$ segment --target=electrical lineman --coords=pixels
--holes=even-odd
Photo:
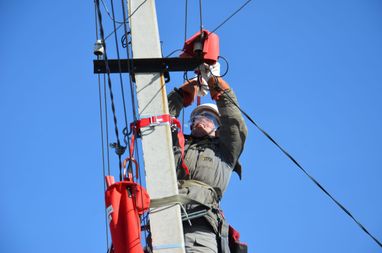
[[[170,114],[177,117],[183,107],[187,107],[193,102],[196,95],[206,95],[209,88],[211,97],[218,104],[202,104],[195,108],[191,115],[191,135],[184,146],[184,160],[189,170],[189,175],[182,167],[181,147],[174,146],[174,154],[177,167],[179,194],[184,195],[210,208],[208,212],[202,217],[183,222],[186,252],[229,252],[228,241],[228,225],[225,221],[219,209],[219,203],[226,189],[233,171],[237,172],[241,178],[241,169],[238,160],[243,148],[247,133],[247,129],[244,120],[238,107],[238,103],[235,94],[226,81],[220,77],[220,67],[217,63],[211,66],[204,64],[199,68],[203,85],[199,85],[196,79],[188,81],[179,88],[171,92],[168,96]],[[189,214],[198,209],[200,205],[190,204],[185,207]]]

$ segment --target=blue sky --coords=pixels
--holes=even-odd
[[[382,240],[381,130],[382,94],[382,2],[375,0],[301,1],[255,0],[217,32],[220,37],[221,53],[229,62],[229,72],[226,78],[236,92],[242,107],[283,146],[378,238]],[[95,39],[94,5],[92,1],[25,1],[0,2],[0,29],[1,33],[0,64],[1,165],[0,170],[0,252],[106,252],[97,76],[92,74],[93,46]],[[242,240],[249,244],[250,252],[264,253],[277,252],[381,252],[380,248],[248,121],[249,133],[245,149],[241,159],[244,169],[243,181],[234,176],[223,200],[223,207],[228,220],[242,233]],[[184,1],[159,0],[157,4],[159,29],[165,55],[182,46],[184,38]],[[211,1],[203,1],[203,22],[206,29],[212,29],[239,7],[242,1]],[[189,1],[188,37],[199,29],[197,1]],[[182,80],[181,74],[172,74],[167,90],[174,89]],[[117,111],[122,125],[122,104],[117,94]],[[118,78],[113,77],[115,93],[120,92]],[[110,30],[110,21],[104,16],[106,29]],[[116,176],[116,161],[112,159],[113,172]],[[110,139],[115,141],[114,132],[110,130]],[[113,45],[114,40],[112,36],[106,43]]]

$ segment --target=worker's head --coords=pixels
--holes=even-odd
[[[198,106],[192,111],[190,119],[191,135],[195,137],[203,137],[207,135],[212,137],[215,136],[216,129],[220,126],[220,117],[218,109],[216,105],[211,103],[207,103]]]

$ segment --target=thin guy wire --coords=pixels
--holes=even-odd
[[[100,116],[100,120],[101,140],[102,160],[102,171],[103,177],[102,179],[104,192],[106,192],[105,173],[106,175],[105,162],[104,142],[104,138],[103,133],[104,133],[103,126],[102,104],[102,99],[101,82],[100,75],[97,76],[98,80],[98,84],[99,102],[100,110],[99,108]],[[106,246],[106,251],[108,251],[109,243],[108,223],[107,218],[107,212],[105,208],[104,210],[105,222],[105,226]],[[96,41],[98,41],[98,29],[97,10],[95,6],[95,27]],[[98,60],[101,57],[97,56]]]
[[[102,16],[99,5],[99,0],[96,0],[96,4],[98,15],[101,39],[102,39],[104,48],[104,58],[108,81],[108,85],[110,93],[111,104],[113,115],[114,124],[116,137],[117,141],[117,145],[116,150],[120,149],[121,147],[119,137],[118,127],[116,113],[114,102],[114,96],[112,90],[112,86],[110,74],[110,70],[108,62],[107,54],[106,45],[104,38],[104,31],[102,23]],[[120,176],[121,178],[121,171],[122,167],[121,163],[119,163]],[[119,153],[119,160],[121,160],[120,157],[121,156]]]
[[[223,94],[227,95],[226,96],[231,102],[233,104],[244,114],[257,129],[261,132],[274,144],[281,150],[283,154],[284,154],[301,170],[302,170],[305,175],[310,179],[336,204],[367,234],[369,236],[381,247],[382,247],[382,243],[365,228],[347,209],[328,192],[324,187],[305,170],[297,161],[294,157],[293,157],[282,147],[264,130],[244,111],[240,108],[238,104],[232,99],[226,91],[225,90]]]
[[[126,20],[130,19],[139,9],[143,4],[147,2],[147,0],[146,0],[140,4],[133,12],[127,19],[124,18],[124,20]],[[127,23],[125,22],[121,24],[120,23],[116,30],[113,30],[110,34],[105,37],[105,41],[106,40],[114,33],[119,29],[125,24]]]
[[[237,10],[227,18],[219,25],[209,33],[213,33],[217,31],[215,30],[217,30],[222,26],[235,15],[243,9],[248,3],[252,1],[253,0],[249,0],[247,1]]]
[[[126,105],[124,93],[124,88],[121,70],[121,61],[120,57],[119,48],[118,42],[117,33],[114,33],[116,48],[117,56],[119,71],[120,84],[121,88],[122,98],[124,114],[125,128],[129,127],[128,126],[127,118]],[[115,17],[114,6],[113,0],[111,0],[111,4],[113,20],[113,26],[115,30],[116,28],[116,22],[114,21]]]

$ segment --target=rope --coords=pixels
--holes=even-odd
[[[120,179],[122,176],[121,172],[122,174],[121,156],[124,152],[125,147],[122,147],[120,143],[119,136],[118,126],[114,101],[114,97],[112,89],[112,84],[110,74],[110,69],[109,67],[107,54],[106,45],[104,37],[104,31],[102,21],[102,15],[100,10],[99,1],[100,0],[95,0],[98,17],[100,32],[101,40],[103,41],[104,51],[104,58],[107,75],[107,78],[110,95],[112,112],[113,112],[113,118],[115,131],[117,142],[117,143],[112,144],[112,147],[114,147],[116,152],[119,157],[119,161]]]
[[[366,227],[361,224],[350,212],[347,208],[346,208],[329,193],[323,186],[304,169],[297,160],[293,157],[280,145],[264,130],[243,110],[239,107],[239,106],[229,95],[226,91],[222,91],[225,93],[223,93],[230,101],[233,104],[242,112],[251,123],[262,133],[274,144],[281,150],[283,154],[287,156],[309,179],[318,187],[341,209],[368,235],[370,237],[381,247],[382,247],[382,246],[381,242],[366,229]]]

